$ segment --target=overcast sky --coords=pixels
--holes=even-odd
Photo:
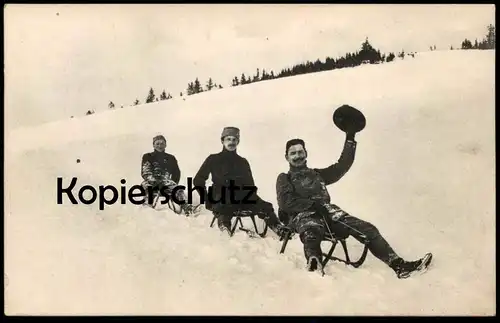
[[[255,74],[256,68],[279,69],[309,59],[335,57],[358,49],[366,37],[382,52],[397,51],[428,51],[430,45],[436,45],[438,49],[448,49],[450,45],[459,46],[464,38],[483,38],[488,23],[494,23],[494,5],[226,5],[32,5],[9,5],[5,7],[5,31],[6,127],[28,126],[71,116],[81,116],[89,109],[97,111],[106,110],[110,99],[118,106],[132,104],[136,98],[144,103],[149,87],[153,87],[158,96],[163,88],[175,96],[186,89],[188,83],[198,77],[204,82],[210,77],[227,88],[233,77],[242,73]]]

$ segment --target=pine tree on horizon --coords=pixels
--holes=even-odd
[[[209,91],[211,91],[215,86],[211,77],[210,77],[208,81],[207,80],[206,89]]]
[[[149,91],[148,95],[145,102],[148,103],[154,102],[155,98],[155,96],[153,88],[151,87]]]
[[[200,82],[198,78],[196,78],[194,84],[194,89],[193,87],[194,93],[199,93],[203,92],[203,90],[201,86]]]

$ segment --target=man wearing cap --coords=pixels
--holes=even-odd
[[[205,160],[198,171],[193,180],[193,184],[198,187],[204,187],[209,176],[211,174],[212,186],[208,193],[205,191],[205,200],[206,208],[212,211],[216,214],[219,228],[223,231],[230,231],[231,219],[236,211],[246,210],[254,212],[260,218],[264,219],[271,230],[280,235],[282,227],[271,203],[263,200],[258,196],[256,191],[249,197],[249,192],[248,187],[253,187],[256,189],[251,169],[248,160],[237,153],[237,147],[240,141],[240,130],[235,127],[225,127],[221,134],[222,151],[214,154],[210,154]],[[230,186],[239,188],[230,193]],[[232,199],[234,203],[231,200],[231,194],[234,194]]]
[[[278,174],[276,186],[279,209],[281,220],[287,224],[298,234],[303,245],[308,270],[312,271],[317,269],[321,270],[322,259],[321,242],[326,234],[333,234],[346,237],[351,236],[363,243],[365,237],[368,241],[367,246],[373,255],[393,269],[399,278],[407,278],[413,272],[423,269],[429,264],[433,254],[428,253],[422,259],[415,261],[407,261],[399,257],[373,224],[352,216],[331,202],[326,186],[337,182],[348,172],[354,161],[357,142],[354,140],[355,133],[346,133],[346,137],[343,150],[338,161],[327,168],[308,168],[307,163],[307,152],[305,142],[301,139],[291,139],[286,143],[285,152],[285,157],[289,164],[289,172]]]
[[[153,138],[153,145],[154,151],[144,154],[142,158],[141,175],[143,179],[142,186],[146,192],[146,203],[151,206],[153,199],[149,198],[148,194],[151,190],[154,194],[158,194],[161,189],[166,186],[170,190],[174,189],[179,183],[181,172],[176,158],[171,154],[165,152],[166,146],[166,141],[165,137],[161,135],[158,135]],[[184,212],[187,214],[191,213],[192,206],[186,203],[185,203],[180,205]],[[186,200],[184,192],[180,190],[175,194],[178,201]]]

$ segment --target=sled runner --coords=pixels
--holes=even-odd
[[[331,242],[332,245],[330,249],[327,254],[323,253],[324,258],[322,264],[323,269],[329,260],[338,261],[357,268],[361,266],[364,262],[366,258],[368,251],[368,240],[365,236],[361,234],[362,239],[361,243],[365,246],[364,247],[362,254],[358,260],[352,261],[349,254],[346,241],[349,237],[337,236],[331,232],[324,235],[323,241]],[[283,241],[281,249],[280,254],[284,253],[288,242],[292,237],[293,231],[289,226],[285,233],[280,239],[280,241]],[[339,258],[332,255],[339,241],[340,242],[344,251],[345,259]],[[346,226],[351,230],[355,230],[346,224],[338,222]]]
[[[186,210],[182,208],[182,206],[173,202],[174,201],[170,200],[168,202],[168,207],[175,213],[179,215],[183,214],[186,216],[190,216],[198,214],[200,210],[201,206],[201,204],[194,206],[191,205],[191,208],[190,208],[188,213],[186,213]]]
[[[192,206],[188,213],[186,213],[186,211],[181,205],[177,204],[171,199],[169,199],[167,203],[168,208],[178,215],[184,214],[186,216],[190,216],[199,213],[201,206],[201,204],[200,204],[196,206]],[[154,209],[155,209],[161,195],[160,194],[156,194],[154,199],[152,205],[149,206]]]
[[[229,234],[233,236],[239,223],[239,230],[246,232],[249,236],[253,237],[258,236],[263,238],[267,235],[268,226],[266,222],[264,228],[261,232],[259,232],[255,218],[255,214],[250,211],[238,211],[233,214],[232,222],[234,221],[231,226]],[[242,218],[250,218],[253,224],[254,228],[252,229],[245,228],[242,221]],[[218,214],[214,212],[214,216],[209,227],[213,227],[217,218]]]

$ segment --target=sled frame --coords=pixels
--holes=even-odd
[[[231,225],[229,235],[233,236],[239,224],[239,228],[238,229],[245,232],[251,236],[255,234],[261,238],[265,238],[267,234],[268,228],[267,222],[265,223],[264,228],[260,233],[255,220],[255,214],[250,211],[237,211],[233,213],[233,217],[231,220],[232,222],[234,218],[236,219]],[[251,219],[255,230],[248,229],[243,226],[242,218],[249,218]],[[210,225],[210,227],[213,227],[218,216],[215,212]]]
[[[362,243],[364,247],[362,254],[358,260],[352,261],[349,255],[346,240],[348,238],[344,238],[340,239],[326,235],[325,236],[322,241],[327,241],[332,243],[331,247],[327,254],[323,253],[324,258],[322,264],[323,269],[329,261],[338,261],[351,266],[355,268],[358,268],[365,262],[368,251],[368,240],[366,236],[362,235]],[[281,249],[280,254],[284,253],[288,242],[291,238],[293,232],[289,227],[284,236],[279,239],[283,241]],[[344,252],[345,257],[344,259],[334,256],[332,256],[339,241],[340,242]]]
[[[191,215],[192,214],[187,214],[182,207],[178,207],[180,208],[178,209],[174,206],[179,204],[175,204],[172,199],[169,199],[167,203],[167,205],[171,211],[172,210],[175,213],[179,215],[183,214],[187,217]],[[161,194],[156,194],[156,195],[151,206],[154,209],[156,209],[156,206],[158,202],[160,195]],[[200,206],[199,204],[198,206],[193,209],[197,210]]]

